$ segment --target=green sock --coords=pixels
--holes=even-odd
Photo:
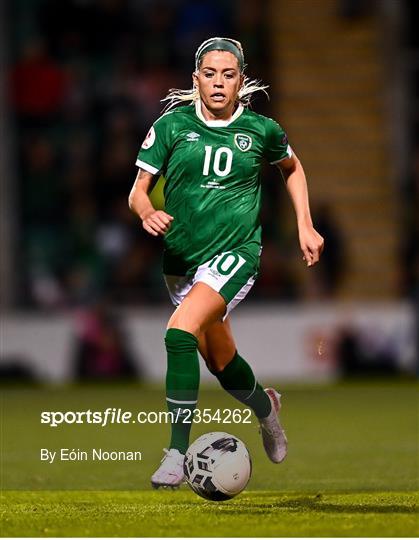
[[[223,388],[235,398],[252,409],[258,418],[263,418],[268,416],[272,408],[270,400],[268,396],[257,381],[249,364],[236,352],[232,361],[225,367],[223,371],[214,373]]]
[[[171,435],[170,448],[174,448],[185,454],[189,444],[189,437],[192,425],[192,411],[196,408],[200,376],[197,350],[198,340],[193,334],[179,329],[167,329],[165,340],[167,355],[166,396],[168,410],[174,414],[174,420],[171,425]]]

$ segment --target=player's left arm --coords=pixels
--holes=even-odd
[[[296,215],[298,228],[300,246],[304,255],[304,259],[309,267],[317,263],[324,248],[324,239],[314,228],[310,212],[308,191],[306,177],[301,163],[294,153],[289,157],[287,157],[278,162],[277,165],[281,172],[285,181],[287,189],[292,201]]]

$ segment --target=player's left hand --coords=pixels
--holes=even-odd
[[[308,267],[310,267],[317,263],[324,248],[324,238],[315,230],[313,226],[306,226],[299,228],[299,240],[301,249],[304,255],[302,260],[305,260]]]

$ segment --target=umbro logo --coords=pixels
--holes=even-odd
[[[193,142],[198,140],[200,136],[201,135],[195,132],[191,132],[187,134],[186,139],[189,142]]]

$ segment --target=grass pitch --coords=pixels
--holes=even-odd
[[[252,536],[274,537],[279,536],[414,536],[418,531],[418,524],[413,493],[329,493],[325,494],[269,492],[246,492],[232,501],[222,504],[206,502],[185,489],[176,493],[156,491],[130,492],[13,492],[5,495],[6,507],[3,534],[10,536],[130,536],[138,537],[193,536],[247,537]]]
[[[419,523],[416,505],[418,498],[418,408],[417,387],[411,383],[358,383],[332,386],[289,388],[284,390],[283,420],[290,442],[288,459],[279,466],[271,464],[264,455],[255,422],[251,425],[236,424],[194,425],[192,439],[207,431],[228,431],[242,438],[248,446],[253,459],[253,474],[247,490],[231,502],[213,503],[201,499],[184,486],[178,491],[150,491],[149,478],[159,461],[162,447],[167,444],[168,425],[138,425],[98,427],[73,425],[54,428],[39,425],[40,410],[95,410],[121,406],[126,410],[159,410],[162,406],[163,389],[147,387],[78,387],[52,390],[40,389],[14,389],[4,393],[2,421],[2,536],[312,536],[418,536]],[[70,448],[139,448],[143,454],[142,462],[70,463],[44,463],[39,461],[39,448],[56,449],[63,446]],[[201,394],[200,407],[236,407],[236,402],[219,390],[207,390]]]

